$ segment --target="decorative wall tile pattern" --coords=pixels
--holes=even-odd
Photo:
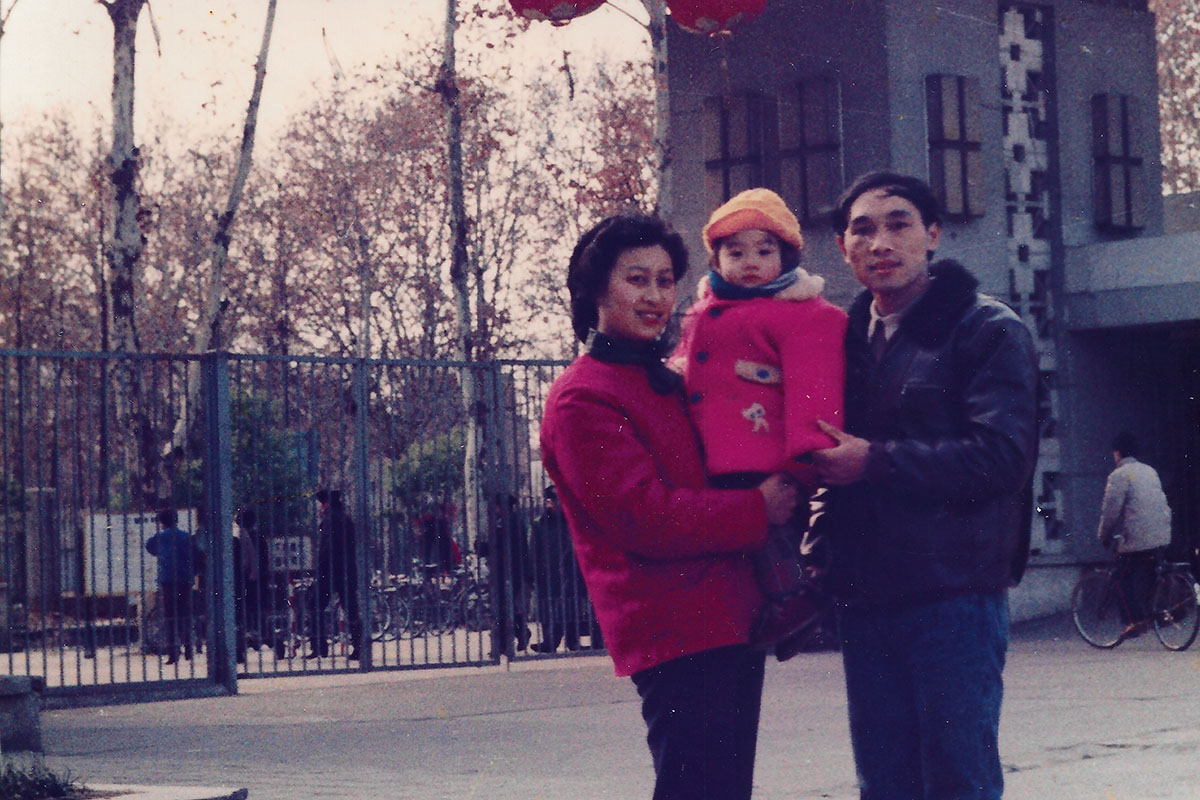
[[[1032,548],[1043,553],[1061,552],[1063,545],[1062,493],[1059,486],[1060,454],[1056,428],[1058,393],[1055,385],[1054,308],[1051,275],[1055,268],[1051,245],[1053,214],[1051,188],[1056,176],[1051,163],[1052,83],[1046,72],[1052,65],[1049,9],[1033,5],[1002,3],[999,8],[999,55],[1001,60],[1003,139],[1005,166],[1005,210],[1007,217],[1007,260],[1009,271],[1009,303],[1017,309],[1033,331],[1040,355],[1039,416],[1041,447],[1035,478],[1035,515]]]

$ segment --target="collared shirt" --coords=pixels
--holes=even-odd
[[[874,335],[877,324],[882,323],[885,340],[890,342],[906,314],[928,290],[928,286],[921,293],[902,308],[888,315],[882,315],[879,311],[876,300],[872,300],[869,307],[870,315],[868,326],[868,340]]]
[[[898,329],[905,314],[912,304],[888,315],[880,315],[876,304],[873,300],[870,306],[870,319],[868,329],[868,339],[873,338],[877,325],[882,324],[885,340],[890,341],[893,336]]]

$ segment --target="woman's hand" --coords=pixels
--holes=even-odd
[[[798,496],[797,490],[788,476],[782,473],[776,473],[767,478],[758,488],[762,492],[766,506],[766,514],[768,522],[773,525],[781,525],[786,523],[791,517],[797,504]]]

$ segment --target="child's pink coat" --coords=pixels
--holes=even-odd
[[[824,280],[801,270],[795,284],[770,297],[741,300],[721,300],[712,295],[705,280],[700,287],[700,299],[688,310],[682,324],[682,338],[669,363],[684,376],[689,407],[704,447],[708,473],[715,475],[737,472],[791,472],[811,487],[816,481],[811,469],[796,459],[811,451],[834,446],[833,440],[816,426],[818,418],[840,428],[843,424],[843,395],[845,368],[843,342],[847,321],[846,313],[819,296]]]

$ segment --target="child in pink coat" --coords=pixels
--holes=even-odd
[[[760,188],[744,191],[714,211],[703,231],[704,244],[712,255],[713,270],[700,287],[699,298],[684,316],[681,340],[669,364],[683,375],[691,415],[700,433],[711,483],[719,488],[743,488],[756,485],[770,473],[789,472],[799,484],[802,498],[817,489],[815,473],[806,461],[810,452],[837,444],[817,426],[817,419],[841,423],[843,407],[845,313],[820,296],[824,281],[799,267],[802,240],[799,222],[776,193]],[[776,655],[786,659],[802,645],[813,620],[811,595],[801,597],[797,562],[787,554],[797,552],[807,525],[807,503],[801,503],[792,525],[773,531],[773,540],[756,563],[765,594],[773,601],[759,622],[757,639],[766,646],[779,642]],[[798,573],[788,579],[789,568]]]

